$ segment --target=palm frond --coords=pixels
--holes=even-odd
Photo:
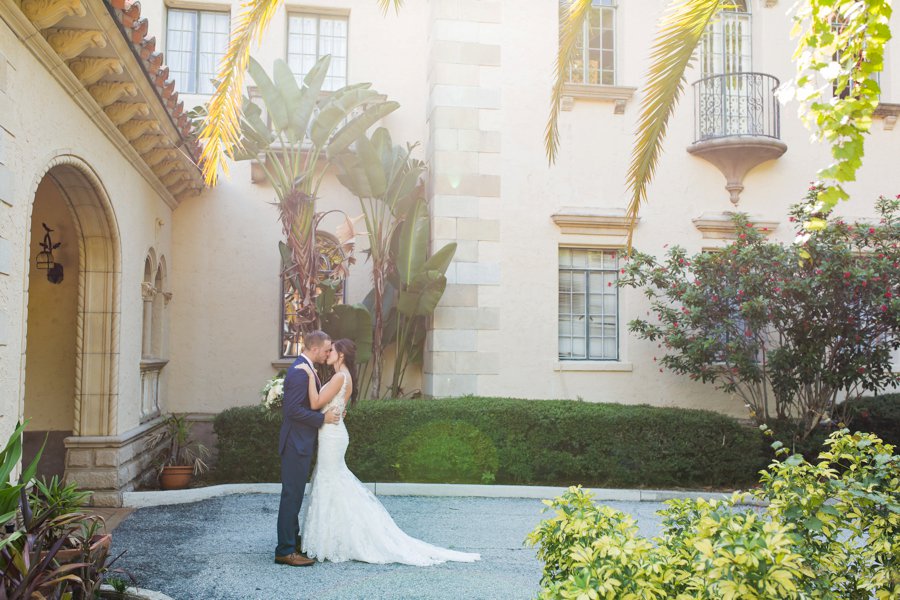
[[[403,0],[378,0],[378,4],[383,14],[387,14],[387,13],[392,5],[396,13],[398,12],[403,5]]]
[[[545,149],[550,165],[556,161],[559,145],[559,136],[558,119],[564,86],[567,80],[577,40],[593,0],[566,0],[560,3],[559,26],[559,46],[554,75],[555,81],[552,93],[550,116],[545,130]]]
[[[647,75],[632,155],[626,182],[632,193],[626,215],[630,220],[628,247],[630,252],[634,228],[641,204],[647,200],[647,189],[655,171],[669,120],[675,109],[684,86],[684,75],[707,26],[720,7],[721,0],[675,0],[661,19],[657,36],[651,51],[651,65]]]
[[[235,18],[227,50],[219,66],[217,88],[208,105],[208,114],[199,136],[203,149],[201,158],[206,185],[215,185],[219,167],[227,174],[226,156],[230,156],[240,140],[240,114],[243,83],[249,61],[251,45],[261,38],[282,0],[245,0]]]

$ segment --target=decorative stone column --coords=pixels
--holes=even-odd
[[[429,101],[428,106],[429,141],[427,147],[430,168],[429,191],[433,218],[433,242],[435,250],[452,241],[459,243],[456,255],[447,272],[448,286],[435,314],[427,342],[423,388],[428,396],[455,396],[487,393],[499,370],[499,308],[501,213],[501,46],[502,2],[498,0],[432,0],[430,17],[430,58],[428,68]]]
[[[142,282],[141,287],[143,306],[142,337],[142,357],[145,358],[152,356],[152,327],[153,301],[157,291],[150,282]]]

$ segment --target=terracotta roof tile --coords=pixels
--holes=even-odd
[[[164,58],[162,53],[156,51],[156,37],[147,37],[149,26],[147,19],[141,19],[141,3],[136,0],[104,0],[113,8],[113,12],[123,27],[124,36],[131,43],[136,55],[142,59],[144,69],[148,79],[158,91],[160,98],[170,117],[172,122],[183,138],[181,146],[197,163],[201,150],[199,143],[191,137],[191,125],[190,120],[184,110],[184,104],[178,98],[175,81],[169,79],[169,68],[163,65]]]
[[[155,50],[156,44],[156,37],[150,37],[142,41],[141,44],[140,54],[142,59],[146,61]]]
[[[131,38],[132,44],[139,46],[147,34],[149,29],[149,23],[147,19],[139,19],[132,24]]]

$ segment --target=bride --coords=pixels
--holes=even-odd
[[[435,546],[409,536],[399,528],[379,501],[347,468],[344,457],[350,437],[341,419],[335,424],[325,424],[319,429],[317,459],[301,525],[302,550],[311,558],[336,562],[351,560],[373,563],[398,563],[423,566],[449,561],[472,562],[480,558],[480,554],[459,552]],[[349,338],[334,341],[325,361],[334,368],[335,375],[320,391],[316,391],[315,378],[307,365],[299,365],[309,373],[309,397],[312,408],[324,412],[332,410],[339,414],[344,412],[348,396],[354,403],[356,398],[352,373],[355,369],[356,346]]]

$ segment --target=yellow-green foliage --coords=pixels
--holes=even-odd
[[[816,465],[778,448],[779,456],[762,475],[760,488],[751,493],[737,493],[727,500],[674,500],[661,512],[663,532],[651,541],[639,536],[633,519],[618,511],[593,504],[590,494],[575,486],[554,501],[544,501],[555,515],[543,521],[527,538],[527,542],[538,547],[538,556],[545,564],[540,597],[584,600],[673,599],[677,600],[800,599],[900,599],[900,456],[894,456],[892,447],[871,434],[849,434],[845,429],[829,437]],[[766,507],[748,506],[748,499]]]

